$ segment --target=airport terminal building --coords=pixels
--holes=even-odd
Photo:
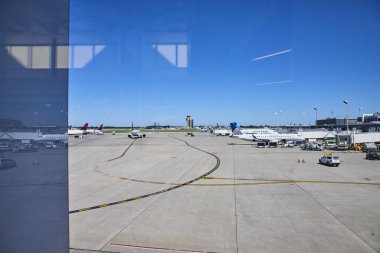
[[[346,123],[346,118],[331,118],[321,119],[316,121],[316,127],[318,128],[339,129],[344,129],[345,131],[346,127],[347,123],[348,123],[348,126],[350,130],[356,129],[360,129],[364,132],[369,132],[378,131],[380,127],[380,112],[375,112],[377,113],[368,114],[364,114],[361,116],[356,118],[349,118],[347,122]]]
[[[317,127],[335,127],[333,128],[340,127],[345,127],[347,123],[345,118],[325,118],[327,119],[323,119],[317,120]],[[350,118],[352,119],[348,119],[348,124],[349,126],[354,125],[356,125],[358,121],[356,119]]]

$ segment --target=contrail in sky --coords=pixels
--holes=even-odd
[[[287,53],[293,50],[291,49],[287,49],[289,50],[286,50],[279,52],[264,56],[253,59],[250,61],[255,61],[271,57],[282,54]]]
[[[275,82],[261,83],[256,84],[254,85],[261,86],[275,84],[280,84],[294,82],[290,80],[286,80],[288,81],[279,81]]]

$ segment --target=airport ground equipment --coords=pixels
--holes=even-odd
[[[377,149],[377,145],[374,143],[363,143],[362,146],[362,150],[363,152],[376,151]]]
[[[2,158],[4,159],[0,159],[0,168],[2,169],[11,168],[16,166],[16,162],[14,160],[7,158]]]
[[[380,160],[380,151],[369,151],[366,155],[366,159],[371,160]]]
[[[354,150],[357,151],[362,151],[362,145],[357,143],[354,145]]]
[[[24,144],[20,145],[15,145],[12,149],[13,152],[18,153],[31,152],[35,152],[39,150],[39,146],[35,144],[34,145],[32,144]]]
[[[266,147],[266,143],[264,142],[257,142],[256,147],[259,148],[265,148]]]
[[[323,164],[329,166],[333,166],[337,167],[339,166],[341,162],[338,156],[335,156],[331,153],[325,153],[324,156],[320,157],[319,162],[321,164]]]
[[[320,143],[311,142],[307,142],[304,144],[300,145],[300,146],[302,150],[306,150],[313,151],[313,150],[318,151],[323,151],[324,149],[323,145]]]
[[[1,142],[0,145],[0,152],[4,152],[8,151],[12,149],[12,146],[10,142]]]
[[[299,157],[298,162],[299,163],[306,163],[304,158],[300,159]]]
[[[290,141],[283,143],[282,147],[287,148],[292,148],[296,145],[295,144],[293,141]]]

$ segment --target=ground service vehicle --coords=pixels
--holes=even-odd
[[[324,156],[320,157],[319,162],[320,164],[324,164],[328,166],[334,166],[338,167],[339,166],[341,162],[338,156],[333,156],[332,153],[326,153]]]
[[[306,150],[313,151],[313,150],[318,151],[323,151],[324,149],[322,144],[321,143],[309,142],[305,142],[307,143],[303,144],[300,146],[302,150]]]
[[[371,160],[380,160],[380,151],[371,151],[372,152],[368,152],[366,155],[366,159]]]
[[[14,160],[7,158],[2,158],[4,159],[0,159],[0,168],[2,169],[7,168],[11,168],[16,166],[16,162]]]
[[[3,151],[8,151],[12,149],[10,148],[12,148],[10,143],[6,142],[2,142],[1,144],[0,142],[0,152]]]
[[[289,141],[285,143],[284,143],[282,147],[287,148],[285,147],[292,148],[295,146],[295,145],[293,141]]]
[[[266,147],[266,143],[264,142],[257,142],[256,147],[259,148],[265,148]]]

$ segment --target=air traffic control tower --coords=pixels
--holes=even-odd
[[[189,115],[187,115],[186,120],[187,124],[186,128],[191,129],[189,128],[193,128],[193,120],[191,116]]]

